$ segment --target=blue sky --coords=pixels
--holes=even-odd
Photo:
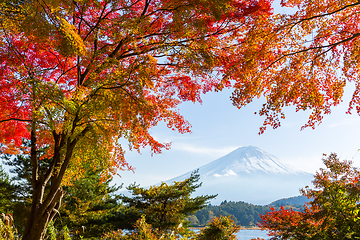
[[[160,154],[151,157],[149,149],[144,149],[141,155],[136,152],[127,151],[126,156],[127,161],[136,168],[135,173],[129,172],[118,172],[122,177],[113,179],[116,184],[124,183],[124,187],[135,181],[143,186],[151,185],[177,176],[197,168],[222,156],[241,146],[253,145],[277,157],[282,162],[303,170],[314,173],[318,168],[323,166],[321,159],[323,153],[336,152],[343,159],[353,160],[356,166],[360,166],[360,154],[358,150],[360,146],[360,117],[355,113],[350,115],[345,113],[351,98],[353,86],[348,83],[343,103],[333,109],[332,114],[325,116],[323,122],[313,130],[309,128],[302,131],[299,130],[307,121],[310,112],[295,112],[293,107],[285,109],[286,119],[282,121],[281,127],[274,130],[269,128],[263,135],[257,135],[264,119],[253,113],[260,109],[263,103],[262,99],[257,100],[240,110],[233,106],[230,100],[231,90],[226,90],[219,93],[209,93],[203,96],[203,104],[182,103],[179,110],[192,125],[192,134],[180,134],[167,129],[165,124],[152,129],[153,136],[159,141],[172,143],[172,149]]]

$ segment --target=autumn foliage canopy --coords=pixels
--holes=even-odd
[[[50,1],[13,2],[3,3],[0,51],[0,107],[1,141],[9,150],[21,145],[23,139],[29,139],[32,129],[36,135],[36,148],[50,146],[49,151],[53,152],[62,139],[72,139],[77,141],[72,162],[89,159],[88,152],[100,154],[100,159],[111,159],[116,162],[117,167],[126,168],[121,149],[117,144],[118,138],[126,138],[135,150],[148,145],[156,153],[169,146],[164,143],[158,143],[147,131],[161,121],[167,122],[169,128],[177,130],[182,133],[189,132],[189,123],[178,113],[177,105],[183,101],[201,101],[200,94],[219,88],[223,73],[226,71],[237,46],[243,41],[243,33],[249,30],[258,16],[269,16],[271,10],[269,1],[240,1],[236,0],[220,1],[150,1],[54,1]]]
[[[75,159],[87,159],[88,150],[97,151],[94,146],[102,146],[101,152],[112,153],[100,159],[113,159],[118,167],[126,168],[120,146],[115,146],[118,138],[126,138],[135,149],[150,145],[154,153],[169,146],[165,143],[158,143],[147,131],[161,121],[167,122],[169,128],[176,129],[182,133],[190,131],[190,125],[178,112],[177,105],[183,101],[201,101],[200,94],[228,87],[234,88],[233,104],[240,108],[258,97],[265,96],[266,102],[258,113],[266,117],[261,132],[269,125],[275,128],[280,126],[280,119],[285,117],[283,110],[286,106],[295,105],[297,110],[312,110],[307,126],[313,127],[340,102],[347,81],[353,81],[358,87],[358,13],[359,3],[355,1],[281,1],[282,6],[298,9],[294,14],[271,14],[271,1],[241,1],[235,0],[213,1],[150,1],[49,1],[5,1],[2,5],[2,38],[0,47],[1,95],[1,141],[10,151],[14,145],[20,146],[23,138],[30,139],[30,123],[34,122],[38,136],[37,147],[50,146],[54,149],[55,141],[52,133],[62,133],[73,138],[87,136],[77,142]],[[360,90],[356,87],[349,109],[358,108]]]
[[[251,102],[253,98],[265,96],[266,100],[262,108],[258,113],[266,118],[260,132],[265,130],[267,126],[277,128],[280,124],[281,119],[285,118],[284,107],[295,106],[296,111],[311,110],[309,120],[304,126],[313,128],[322,121],[324,115],[331,113],[331,107],[335,106],[340,103],[343,95],[344,88],[349,81],[356,87],[349,105],[349,112],[354,108],[360,114],[359,51],[360,21],[359,17],[360,3],[355,0],[331,0],[327,1],[319,0],[310,1],[282,0],[280,5],[287,8],[279,12],[286,12],[291,14],[280,13],[267,18],[260,18],[245,38],[239,51],[232,63],[234,72],[229,71],[229,77],[236,80],[234,86],[235,90],[232,99],[237,107],[241,107]]]

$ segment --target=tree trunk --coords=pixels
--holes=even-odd
[[[62,180],[71,158],[73,151],[78,139],[72,140],[64,135],[60,135],[53,132],[54,140],[54,152],[52,162],[44,175],[39,175],[38,170],[38,162],[36,150],[36,144],[35,132],[32,132],[31,147],[32,175],[32,179],[33,191],[31,212],[28,218],[22,240],[42,240],[46,233],[48,223],[54,218],[60,207],[62,198],[64,194],[61,185]],[[50,186],[45,197],[45,188],[49,182]],[[65,154],[61,156],[60,151],[65,148]],[[85,130],[83,134],[87,134]]]
[[[58,133],[54,130],[52,133],[54,141],[54,150],[51,163],[45,173],[39,173],[39,160],[37,154],[36,123],[36,119],[33,119],[31,126],[31,148],[32,182],[33,191],[31,212],[27,221],[22,240],[42,240],[46,233],[48,223],[54,218],[60,207],[62,198],[64,193],[61,187],[61,183],[72,156],[75,146],[80,139],[85,136],[90,129],[90,126],[86,126],[81,132],[75,135],[76,124],[79,120],[77,115],[73,121],[73,128],[68,136],[68,133]],[[46,186],[50,183],[49,192],[48,190],[45,197],[44,195]]]
[[[44,239],[44,237],[46,232],[49,216],[49,214],[43,214],[42,216],[37,212],[33,213],[32,212],[29,219],[33,219],[33,221],[31,222],[29,221],[27,226],[28,228],[23,237],[24,240],[39,240]],[[30,226],[29,224],[30,222]]]
[[[48,223],[52,220],[58,211],[61,204],[61,200],[64,194],[64,193],[60,186],[52,198],[54,200],[45,206],[46,202],[42,203],[37,203],[33,202],[31,210],[24,233],[23,238],[25,240],[40,240],[44,238],[46,233]],[[39,192],[35,193],[35,190],[33,195],[39,194]],[[48,197],[51,195],[47,195],[47,199]]]

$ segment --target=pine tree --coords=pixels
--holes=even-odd
[[[82,237],[89,238],[93,237],[98,238],[102,236],[106,232],[120,228],[119,224],[114,220],[114,216],[121,206],[117,201],[118,197],[115,193],[120,187],[110,186],[111,178],[102,179],[101,168],[93,169],[89,166],[87,171],[83,177],[71,181],[71,185],[64,187],[65,193],[63,206],[60,210],[60,220],[56,223],[68,226],[74,238],[78,238]]]
[[[191,194],[202,185],[196,183],[199,181],[200,175],[195,171],[189,178],[179,182],[175,182],[170,185],[163,183],[158,186],[152,186],[148,189],[142,188],[134,184],[129,186],[127,189],[132,192],[133,197],[121,196],[121,199],[126,208],[126,212],[122,213],[121,216],[125,220],[125,228],[132,229],[136,221],[143,215],[145,215],[146,221],[148,223],[156,230],[158,235],[168,234],[172,232],[176,233],[180,230],[185,217],[205,207],[207,203],[207,201],[216,197],[216,195],[210,195],[191,197]]]
[[[0,166],[0,213],[6,213],[11,212],[12,207],[13,203],[12,201],[15,197],[15,192],[16,188],[12,181],[11,180],[7,172],[5,171],[1,165]]]

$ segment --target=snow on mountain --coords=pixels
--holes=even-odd
[[[254,146],[249,146],[245,147],[241,147],[226,155],[199,168],[200,180],[204,185],[196,191],[195,195],[210,194],[218,194],[217,198],[210,203],[214,204],[218,204],[225,199],[229,201],[243,201],[255,204],[267,204],[277,199],[299,195],[299,189],[309,185],[313,178],[312,174],[299,170],[287,165],[280,163],[277,158]],[[181,181],[190,176],[193,171],[191,171],[165,182],[169,184],[175,181]]]

